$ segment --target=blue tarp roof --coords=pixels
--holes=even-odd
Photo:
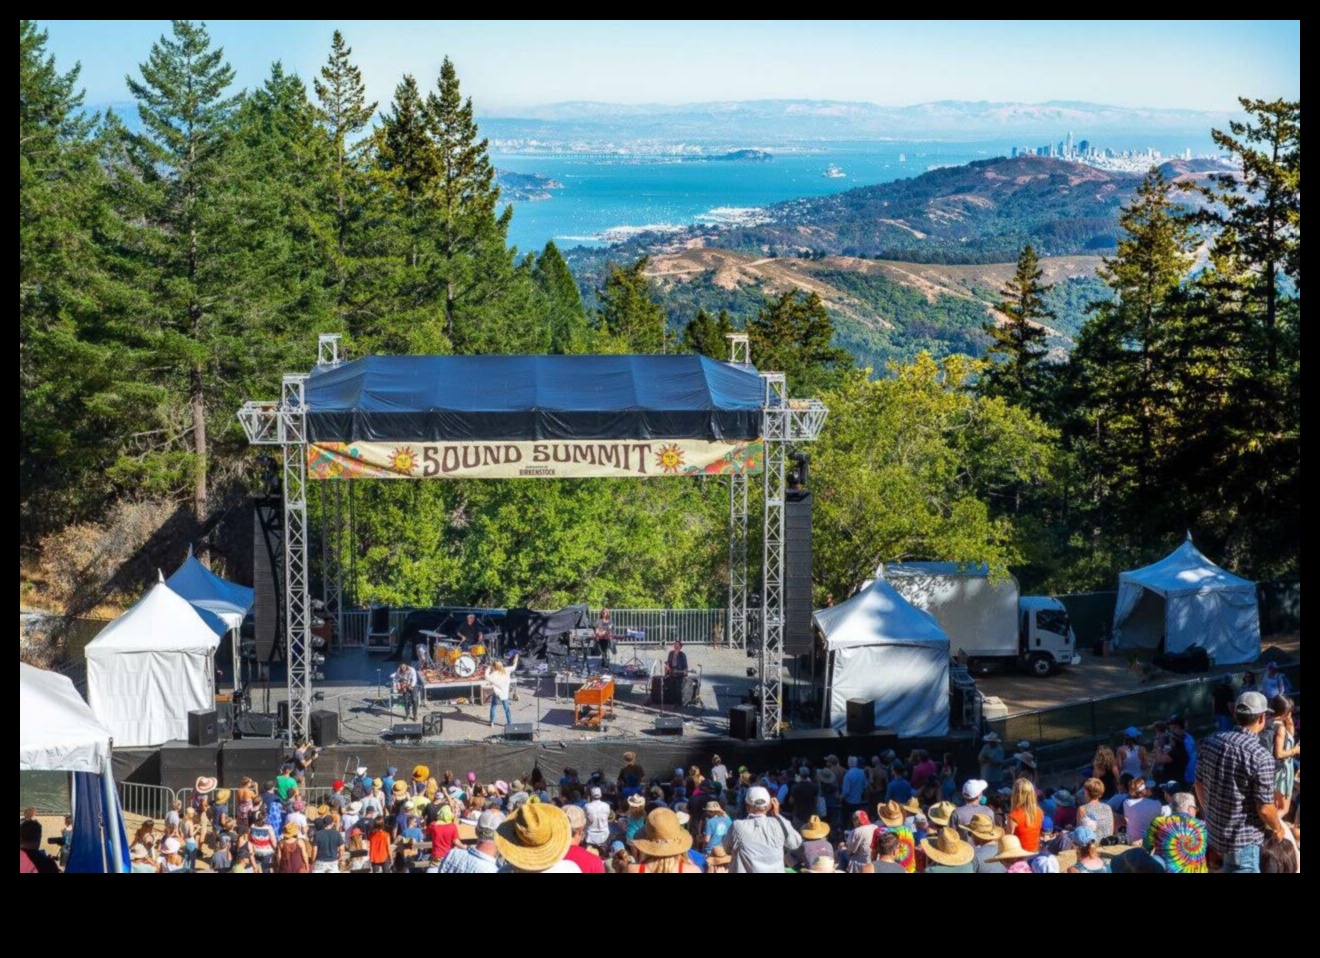
[[[166,581],[170,589],[193,605],[211,625],[216,617],[229,627],[237,626],[253,604],[254,594],[253,589],[226,580],[216,575],[199,562],[190,549],[187,559]]]
[[[590,356],[413,356],[369,357],[313,372],[306,385],[309,438],[313,441],[429,441],[653,439],[675,438],[739,440],[760,438],[764,384],[755,369],[694,355],[594,355]]]

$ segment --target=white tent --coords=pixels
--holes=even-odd
[[[190,547],[186,560],[166,581],[170,588],[196,607],[217,616],[229,630],[239,628],[246,614],[253,604],[253,589],[230,582],[216,575],[195,558]]]
[[[829,668],[827,726],[841,729],[846,726],[846,709],[849,699],[874,700],[876,726],[892,728],[902,737],[941,736],[948,734],[949,704],[949,638],[931,615],[909,604],[889,583],[877,579],[845,603],[815,612],[813,620],[825,638]]]
[[[1217,567],[1194,547],[1190,537],[1169,556],[1151,565],[1121,574],[1113,624],[1113,642],[1116,648],[1160,648],[1167,653],[1179,653],[1200,645],[1219,665],[1251,663],[1260,657],[1261,648],[1256,584]]]
[[[119,747],[147,746],[187,737],[187,714],[192,710],[214,707],[214,656],[220,637],[198,611],[161,580],[133,606],[107,627],[86,647],[89,700],[93,710],[110,731]]]

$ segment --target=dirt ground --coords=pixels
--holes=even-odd
[[[1062,669],[1050,678],[1038,679],[1010,669],[976,677],[978,688],[985,696],[999,696],[1013,714],[1183,682],[1196,676],[1180,675],[1151,669],[1147,657],[1134,666],[1127,655],[1118,653],[1111,657],[1096,657],[1088,651],[1082,652],[1082,665]],[[1300,661],[1300,634],[1266,637],[1263,641],[1263,654],[1255,671],[1262,671],[1267,660],[1289,665]],[[1208,675],[1246,671],[1241,665],[1211,669]]]

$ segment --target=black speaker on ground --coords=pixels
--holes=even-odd
[[[420,741],[423,737],[424,730],[421,723],[399,723],[388,729],[382,734],[394,741]]]
[[[848,735],[870,735],[875,729],[875,700],[867,700],[849,699],[846,704],[846,726]]]
[[[786,655],[799,655],[809,653],[813,647],[812,617],[813,609],[812,582],[813,568],[812,525],[813,500],[810,490],[790,488],[786,497],[784,511],[784,552],[783,609],[784,615],[783,650]]]
[[[327,710],[318,710],[311,713],[310,717],[311,733],[313,742],[316,746],[324,748],[338,744],[339,740],[338,725],[338,713]]]
[[[283,504],[279,497],[264,497],[253,500],[253,543],[254,631],[256,660],[263,663],[281,659],[284,646],[285,618],[283,587]]]
[[[215,746],[196,746],[181,740],[173,740],[162,745],[159,753],[160,765],[160,784],[171,789],[192,789],[198,777],[217,777],[217,750]]]
[[[236,787],[244,776],[251,778],[260,785],[272,780],[278,772],[285,755],[285,747],[281,741],[271,738],[244,738],[224,743],[219,751],[218,770],[220,785],[232,788]]]
[[[193,710],[188,713],[188,724],[189,744],[196,746],[214,746],[218,744],[219,740],[217,713],[215,709]]]
[[[669,736],[683,736],[683,721],[680,717],[672,716],[661,716],[656,719],[654,729],[656,735]]]
[[[530,723],[511,723],[504,726],[502,738],[506,742],[533,742],[533,725]]]
[[[246,739],[273,739],[276,731],[276,716],[265,713],[248,712],[238,717],[234,723],[234,737],[239,740]]]
[[[756,739],[756,732],[757,710],[753,705],[739,705],[729,709],[729,736],[734,739],[745,741]]]

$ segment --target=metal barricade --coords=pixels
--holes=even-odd
[[[146,784],[119,782],[117,786],[121,806],[125,814],[134,815],[161,821],[170,810],[176,798],[186,802],[186,797],[165,786]]]
[[[698,645],[723,644],[726,640],[725,609],[612,609],[613,629],[618,633],[638,633],[628,640],[647,645],[666,645],[676,641]]]

